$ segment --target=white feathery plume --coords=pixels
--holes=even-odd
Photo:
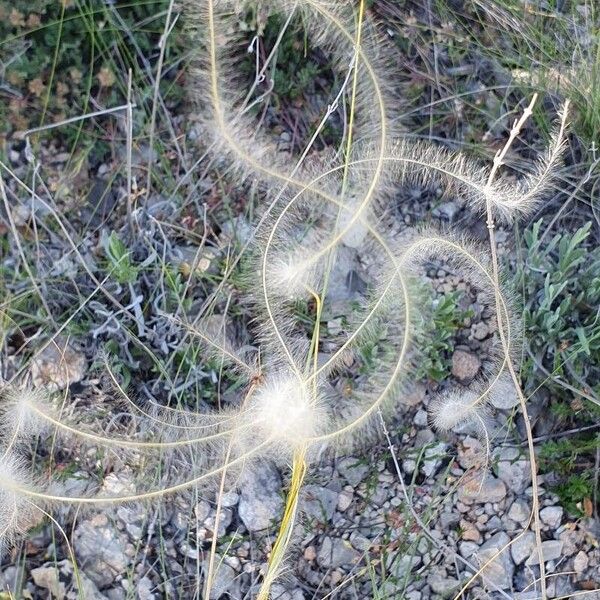
[[[1,558],[6,550],[25,532],[42,518],[41,513],[29,499],[17,490],[33,487],[28,468],[23,460],[11,451],[3,453],[0,459],[0,555]]]
[[[260,431],[260,437],[264,439],[271,439],[278,444],[283,443],[290,449],[298,448],[307,444],[309,439],[315,435],[324,423],[325,413],[319,400],[307,385],[293,373],[279,372],[267,376],[264,381],[259,385],[248,402],[257,431],[252,431],[251,435],[257,435]]]
[[[447,393],[442,394],[431,401],[429,409],[431,422],[435,429],[441,432],[449,432],[454,428],[465,423],[475,423],[478,427],[483,426],[487,410],[485,396],[477,393],[471,390],[453,390]]]
[[[4,389],[0,412],[0,421],[4,430],[7,444],[11,444],[24,440],[29,441],[49,428],[48,421],[43,418],[42,414],[52,409],[48,405],[48,395],[41,390],[30,388],[15,388]]]

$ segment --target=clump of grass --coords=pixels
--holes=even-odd
[[[247,465],[266,456],[292,468],[286,508],[258,597],[266,600],[272,583],[280,574],[293,535],[300,491],[307,471],[324,449],[360,445],[377,433],[379,416],[395,409],[412,377],[411,336],[421,300],[412,283],[424,261],[441,256],[486,298],[497,319],[496,371],[468,391],[443,396],[432,404],[441,431],[466,420],[482,424],[482,435],[488,438],[483,416],[489,394],[502,376],[519,385],[512,357],[516,326],[500,284],[494,232],[496,221],[510,221],[535,209],[550,181],[564,145],[566,108],[553,135],[550,149],[528,176],[513,182],[499,175],[509,149],[532,112],[535,97],[490,165],[478,163],[461,154],[395,138],[392,92],[385,87],[393,68],[385,46],[361,1],[357,15],[351,3],[331,4],[313,0],[271,7],[284,19],[301,10],[314,44],[325,47],[342,76],[340,89],[331,91],[332,102],[293,165],[256,130],[247,114],[247,92],[236,88],[235,58],[229,52],[239,33],[234,26],[237,15],[228,2],[209,1],[201,7],[188,3],[193,40],[201,48],[191,93],[196,97],[209,154],[227,166],[236,183],[257,182],[265,196],[253,231],[235,255],[228,257],[218,284],[191,321],[180,303],[173,315],[158,313],[192,340],[199,362],[216,361],[235,383],[229,403],[197,406],[134,401],[108,364],[104,365],[114,387],[113,400],[124,420],[116,431],[100,420],[91,425],[62,398],[32,393],[19,373],[8,386],[12,400],[6,412],[3,453],[7,464],[15,464],[24,446],[49,429],[56,438],[109,452],[115,449],[138,470],[134,491],[111,495],[101,488],[77,497],[61,490],[59,481],[34,483],[24,480],[19,470],[7,468],[0,486],[7,498],[47,510],[58,504],[93,506],[160,500],[163,496],[207,485],[220,492]],[[122,236],[111,232],[104,243],[106,279],[101,282],[74,244],[61,218],[51,213],[93,285],[82,306],[98,293],[116,314],[128,319],[127,339],[135,339],[169,384],[169,369],[143,340],[155,341],[140,300],[144,269],[157,263],[167,279],[166,250],[153,247],[143,255],[135,241],[163,223],[145,194],[138,204],[132,181],[132,102],[126,106],[127,188]],[[390,233],[384,204],[395,184],[408,181],[440,185],[462,196],[474,213],[485,213],[490,248],[480,247],[451,232],[419,231],[400,237]],[[329,302],[330,282],[341,244],[353,245],[372,257],[369,289],[361,297],[342,335],[328,335],[322,325],[323,307]],[[246,298],[253,315],[254,347],[233,344],[224,325],[209,318],[228,311],[232,295],[228,287],[232,272],[250,255]],[[306,159],[313,143],[338,104],[346,102],[344,150],[320,165]],[[388,350],[378,354],[367,377],[357,378],[351,393],[341,398],[334,393],[337,374],[360,357],[364,347],[383,342]],[[2,198],[14,242],[21,250],[19,229],[11,216],[7,187],[2,183]],[[541,543],[537,483],[534,476],[533,511],[539,547]],[[203,594],[208,598],[214,575],[215,535]],[[6,535],[17,531],[13,510],[0,524]],[[33,286],[42,297],[25,255],[21,253]],[[531,430],[527,430],[530,459],[535,466]],[[325,340],[331,350],[324,361],[318,359]],[[298,324],[298,301],[309,307]],[[166,364],[177,355],[166,343]],[[184,300],[187,290],[176,286],[175,297]],[[544,597],[545,576],[541,566],[541,589]],[[525,399],[519,388],[522,411],[526,412]],[[149,166],[147,185],[154,183]],[[307,333],[306,318],[313,320]]]

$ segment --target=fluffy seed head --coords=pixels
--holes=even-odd
[[[451,430],[458,425],[469,421],[473,421],[479,418],[482,409],[483,401],[478,394],[471,391],[462,391],[458,392],[451,392],[433,400],[430,406],[430,418],[435,429],[439,431],[446,432]]]
[[[322,421],[323,416],[322,411],[318,405],[317,400],[304,383],[292,374],[274,374],[264,382],[254,394],[252,400],[253,415],[260,430],[264,432],[265,438],[284,443],[291,447],[299,446],[316,433],[318,423]]]
[[[23,494],[17,490],[31,487],[31,481],[27,470],[20,459],[11,453],[6,454],[2,450],[3,455],[0,461],[0,558],[4,551],[12,545],[18,537],[39,521],[43,515],[35,505]]]
[[[47,426],[47,421],[41,417],[40,412],[47,413],[50,409],[46,395],[42,391],[29,389],[18,389],[14,388],[6,391],[3,397],[0,418],[4,426],[4,430],[13,443],[20,439],[30,440],[32,436],[39,435]]]

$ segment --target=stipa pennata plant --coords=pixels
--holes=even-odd
[[[297,518],[299,495],[308,468],[328,448],[345,448],[368,440],[378,431],[378,420],[401,402],[420,349],[410,343],[420,300],[414,282],[423,263],[440,256],[478,290],[497,314],[498,336],[491,352],[495,367],[466,391],[451,391],[431,402],[433,424],[442,432],[469,421],[476,426],[489,449],[491,442],[485,420],[489,396],[518,383],[512,356],[519,327],[500,285],[494,238],[494,224],[531,212],[549,182],[563,146],[566,109],[548,151],[528,176],[514,183],[499,175],[506,153],[532,110],[530,104],[490,166],[479,164],[462,155],[426,144],[404,141],[394,126],[391,55],[361,2],[356,14],[350,3],[312,1],[269,3],[268,11],[280,13],[285,23],[300,13],[313,43],[322,46],[341,75],[341,88],[331,91],[331,102],[303,151],[293,163],[274,148],[266,134],[257,133],[250,108],[267,97],[254,90],[268,79],[268,61],[257,72],[252,90],[240,92],[235,51],[241,43],[235,26],[246,4],[210,0],[186,3],[191,35],[199,51],[192,91],[210,152],[231,167],[231,174],[240,184],[251,179],[260,183],[266,199],[253,234],[229,264],[223,281],[203,308],[207,315],[220,297],[225,282],[242,255],[253,257],[246,288],[253,307],[256,348],[238,348],[223,335],[214,333],[202,313],[194,323],[183,323],[205,352],[245,382],[238,398],[225,409],[203,412],[133,401],[106,363],[119,413],[126,416],[126,431],[100,430],[59,398],[13,385],[4,404],[1,490],[4,498],[0,530],[7,541],[25,527],[22,518],[60,503],[90,507],[153,500],[198,486],[211,486],[221,493],[251,462],[269,457],[291,470],[285,510],[258,598],[268,598],[271,584],[281,572]],[[47,431],[66,440],[81,451],[90,446],[117,453],[139,472],[135,489],[115,493],[99,487],[77,497],[62,489],[59,481],[29,481],[20,456],[25,443]],[[491,235],[488,252],[457,233],[426,230],[398,234],[386,209],[394,188],[408,181],[440,185],[449,193],[460,195],[473,210],[484,214]],[[322,316],[330,303],[338,256],[344,247],[357,248],[368,263],[369,286],[352,310],[348,309],[342,330],[332,335],[324,329]],[[319,161],[308,158],[313,141],[334,111],[343,110],[346,134],[339,153],[324,154]],[[355,378],[345,394],[338,393],[336,381],[363,357],[364,347],[375,343],[386,348],[370,366],[368,377]],[[295,309],[298,302],[310,303],[312,323],[308,330],[299,323]],[[215,569],[216,535],[205,579],[205,594],[208,598]],[[534,489],[534,515],[538,519]],[[321,352],[326,339],[328,352]]]

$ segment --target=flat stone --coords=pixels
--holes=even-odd
[[[270,597],[277,600],[305,600],[305,595],[303,591],[300,587],[293,587],[295,588],[287,587],[283,583],[275,582],[271,589],[271,593]]]
[[[78,577],[74,577],[74,571],[73,564],[68,560],[64,560],[57,563],[47,563],[40,567],[31,570],[31,575],[36,586],[40,587],[49,591],[52,597],[59,599],[75,598],[79,596],[88,600],[106,600],[106,596],[101,593],[91,579],[83,572],[79,570]],[[67,591],[73,588],[81,593],[78,594]]]
[[[151,580],[147,576],[143,576],[138,582],[136,586],[137,596],[137,600],[156,600],[156,595],[152,591],[155,587]]]
[[[421,472],[427,477],[432,477],[438,470],[442,464],[444,457],[446,456],[447,444],[443,442],[439,442],[426,448],[423,454],[423,461],[421,465]]]
[[[514,494],[522,494],[531,484],[532,479],[530,466],[528,461],[523,458],[518,448],[501,448],[497,455],[497,466],[498,476]]]
[[[459,523],[460,519],[460,515],[455,512],[445,511],[440,514],[439,521],[440,525],[443,530],[447,530]]]
[[[562,556],[562,551],[563,545],[561,541],[555,540],[542,541],[542,554],[545,562],[558,559]],[[529,559],[525,562],[529,566],[539,564],[539,558],[537,550],[534,550]]]
[[[556,529],[560,526],[562,519],[564,511],[562,507],[556,506],[551,506],[543,508],[540,512],[540,517],[543,523],[547,525],[552,529]]]
[[[468,384],[475,378],[481,367],[481,361],[475,354],[462,350],[456,350],[452,356],[452,375],[460,382],[464,384]]]
[[[227,562],[223,561],[219,555],[215,555],[212,583],[209,595],[210,600],[216,600],[229,591],[233,584],[237,576],[236,572]],[[208,563],[205,564],[205,573],[208,568]]]
[[[516,499],[511,506],[507,514],[508,518],[520,524],[525,524],[529,519],[531,513],[530,508],[528,504],[525,500],[521,499]]]
[[[491,404],[496,408],[502,410],[511,410],[520,404],[518,393],[512,380],[510,377],[503,374],[494,385],[491,390],[488,397]]]
[[[254,463],[254,464],[242,473],[240,484],[240,496],[238,510],[241,519],[248,531],[253,532],[264,530],[275,526],[283,514],[284,504],[281,476],[273,464],[266,462]]]
[[[459,581],[453,577],[448,577],[445,569],[440,567],[435,567],[427,577],[427,582],[433,592],[444,598],[451,597],[457,589],[459,585]]]
[[[486,459],[486,455],[482,443],[476,438],[468,436],[460,443],[458,450],[458,460],[461,467],[465,469],[470,469],[474,467],[482,465]]]
[[[428,415],[426,411],[422,409],[418,409],[413,419],[413,423],[418,427],[426,427],[428,423]]]
[[[351,485],[355,487],[366,477],[369,471],[369,465],[367,464],[361,459],[353,457],[344,457],[337,462],[336,467],[339,474]]]
[[[511,546],[510,550],[512,558],[516,565],[520,565],[531,556],[536,544],[535,535],[532,531],[527,531],[517,537],[516,537]]]
[[[340,567],[346,565],[354,565],[361,559],[361,554],[353,548],[349,541],[339,538],[334,538],[328,536],[324,537],[317,555],[317,561],[321,567],[327,569]]]
[[[584,551],[580,551],[575,557],[573,563],[573,568],[576,573],[580,576],[588,567],[589,563],[589,559],[587,555]]]
[[[502,501],[506,495],[506,486],[502,480],[496,478],[488,473],[484,474],[482,480],[482,474],[479,473],[462,482],[458,489],[458,500],[464,503],[494,503]]]
[[[465,558],[469,558],[473,556],[477,552],[479,548],[478,544],[470,541],[459,542],[459,554]]]
[[[301,509],[306,515],[315,519],[319,522],[325,523],[331,520],[336,508],[338,500],[338,493],[327,488],[315,485],[305,485],[302,491],[300,505]]]
[[[100,588],[109,586],[116,578],[124,573],[130,564],[134,551],[133,546],[128,543],[127,536],[117,530],[108,520],[105,515],[101,514],[81,522],[74,531],[73,538],[74,551],[78,561],[78,566],[83,569],[87,576]]]
[[[481,534],[474,524],[463,519],[460,522],[460,527],[462,531],[461,535],[461,539],[466,541],[479,543],[481,539]]]
[[[446,201],[435,207],[432,213],[434,217],[442,218],[452,223],[455,220],[456,216],[460,210],[460,208],[455,202],[451,201]]]
[[[510,557],[508,546],[510,539],[506,533],[500,532],[491,537],[486,543],[482,545],[477,554],[479,565],[482,566],[491,561],[482,572],[483,578],[486,583],[501,589],[511,589],[513,584],[514,565]]]
[[[338,496],[337,505],[337,509],[341,512],[345,512],[351,505],[353,500],[353,496],[352,492],[344,490],[344,491],[340,492]]]
[[[400,556],[396,554],[390,556],[386,562],[387,572],[393,575],[396,579],[400,580],[404,579],[407,575],[420,567],[423,561],[422,557],[417,554],[413,555],[404,554]]]
[[[490,333],[488,325],[485,322],[481,321],[474,324],[471,329],[473,337],[477,340],[481,341],[487,337]]]

